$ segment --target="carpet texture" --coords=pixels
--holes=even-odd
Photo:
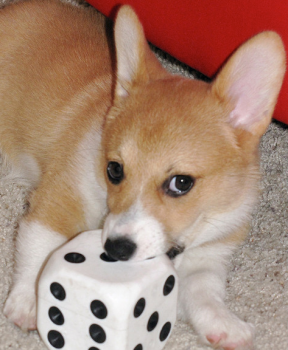
[[[227,302],[230,308],[243,319],[254,324],[256,328],[255,348],[259,350],[288,350],[288,178],[288,127],[274,122],[270,126],[261,143],[262,195],[258,206],[255,211],[251,231],[246,241],[234,255],[231,262],[227,283]],[[44,346],[36,332],[24,333],[7,321],[3,314],[3,304],[8,295],[13,267],[13,250],[14,240],[17,229],[17,222],[26,209],[25,199],[27,192],[23,184],[7,182],[1,179],[7,170],[0,162],[0,350],[46,350]],[[204,350],[209,348],[198,343],[196,334],[188,325],[178,322],[164,350]],[[173,72],[190,77],[194,75],[193,71],[157,49],[157,54],[163,65]],[[10,1],[0,0],[0,7]]]

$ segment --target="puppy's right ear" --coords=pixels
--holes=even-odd
[[[134,85],[144,83],[149,81],[150,75],[154,78],[163,75],[167,74],[151,51],[146,40],[143,28],[134,10],[130,6],[126,5],[121,7],[117,15],[114,30],[115,43],[116,47],[117,71],[116,89],[115,93],[116,97],[124,97],[128,96],[131,89]]]

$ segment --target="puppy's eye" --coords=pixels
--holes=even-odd
[[[109,181],[113,184],[118,185],[123,180],[124,176],[123,165],[117,162],[114,162],[112,161],[108,163],[107,169],[107,173]]]
[[[195,181],[191,176],[185,175],[176,175],[171,180],[171,178],[165,182],[163,186],[165,193],[172,197],[178,197],[186,194],[190,191],[193,186]]]

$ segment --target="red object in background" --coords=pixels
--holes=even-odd
[[[228,0],[224,1],[196,0],[128,0],[121,2],[114,0],[86,0],[105,15],[114,18],[116,11],[115,5],[130,4],[136,11],[144,27],[147,39],[156,46],[209,77],[213,77],[222,65],[237,47],[252,36],[264,30],[274,30],[280,34],[287,48],[288,45],[288,0]],[[274,114],[274,118],[288,124],[288,73],[284,82]]]

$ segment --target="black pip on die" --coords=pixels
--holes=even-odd
[[[171,262],[165,255],[140,262],[123,262],[110,260],[103,252],[101,241],[101,230],[82,233],[55,252],[51,257],[45,267],[39,280],[38,293],[38,330],[43,340],[49,349],[81,350],[159,350],[163,348],[170,335],[176,319],[176,312],[178,288],[176,273]]]

